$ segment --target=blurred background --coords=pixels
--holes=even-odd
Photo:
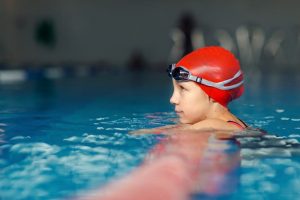
[[[83,76],[87,69],[92,71],[122,69],[139,70],[146,69],[165,69],[167,64],[177,61],[183,55],[193,49],[206,45],[221,45],[232,51],[239,57],[244,70],[255,71],[298,72],[300,64],[300,15],[299,10],[300,2],[293,0],[230,0],[226,1],[210,0],[190,0],[186,1],[174,0],[153,1],[137,0],[43,0],[0,0],[0,69],[5,70],[0,76],[2,81],[10,78],[10,73],[3,73],[8,69],[47,69],[54,67],[48,76],[59,76],[59,69],[67,69],[68,73],[74,70]],[[24,76],[19,73],[15,75],[20,79]]]

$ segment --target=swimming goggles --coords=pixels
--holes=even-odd
[[[173,78],[177,81],[192,81],[208,86],[223,90],[230,90],[238,87],[242,85],[243,84],[243,80],[242,80],[238,83],[232,85],[226,86],[224,86],[240,76],[242,73],[240,69],[232,78],[219,82],[213,82],[193,75],[185,68],[181,66],[177,67],[176,66],[175,64],[171,64],[173,65],[169,65],[168,70],[167,68],[168,76]]]

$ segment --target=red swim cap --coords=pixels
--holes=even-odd
[[[232,78],[241,70],[239,62],[231,52],[221,47],[215,46],[211,46],[198,49],[188,54],[181,59],[176,65],[176,67],[184,67],[190,71],[192,75],[197,76],[202,78],[216,83],[227,80]],[[227,90],[222,90],[214,87],[208,86],[202,84],[198,84],[201,88],[206,94],[217,102],[226,107],[229,102],[241,96],[244,90],[243,84],[233,89]],[[243,73],[241,75],[234,79],[224,86],[229,86],[243,81]]]

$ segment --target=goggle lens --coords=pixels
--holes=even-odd
[[[178,67],[174,69],[173,68],[172,75],[172,76],[175,80],[180,81],[180,80],[183,81],[188,81],[189,79],[188,80],[189,74],[189,72],[179,67]]]
[[[180,81],[187,81],[190,79],[188,78],[190,73],[186,70],[181,67],[177,67],[173,69],[172,70],[173,66],[171,65],[170,64],[167,70],[168,74],[169,77],[173,77],[175,80]]]

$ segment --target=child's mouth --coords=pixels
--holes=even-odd
[[[181,111],[175,111],[177,115],[180,115],[184,112]]]

